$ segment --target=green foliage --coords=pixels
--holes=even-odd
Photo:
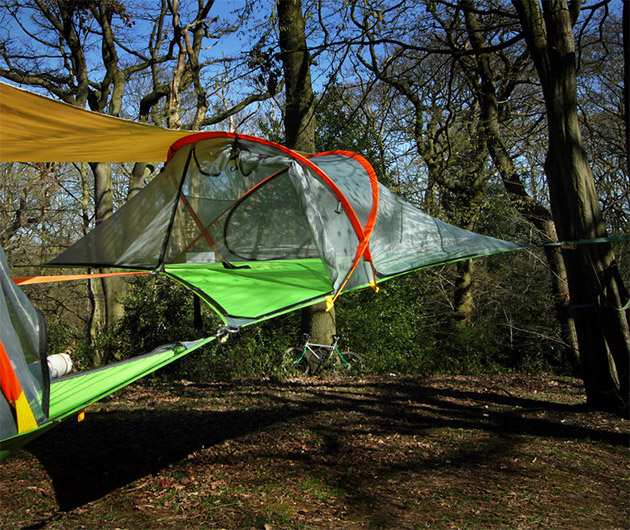
[[[257,125],[259,128],[261,137],[274,142],[284,145],[285,141],[284,126],[283,122],[279,120],[274,113],[266,113],[266,116],[258,121]]]
[[[69,346],[74,343],[74,337],[72,331],[68,326],[64,326],[59,320],[46,318],[46,329],[48,337],[48,355],[65,351]]]
[[[125,314],[110,331],[101,335],[92,347],[84,347],[77,354],[87,365],[94,349],[105,351],[107,360],[120,360],[144,354],[164,344],[193,340],[214,335],[222,324],[221,319],[202,302],[202,330],[194,327],[194,295],[178,284],[160,277],[143,277],[132,280],[128,296],[124,300]],[[272,375],[279,366],[282,353],[291,343],[295,330],[299,329],[298,314],[291,314],[242,330],[238,335],[231,335],[226,344],[213,343],[170,365],[152,377],[187,378],[195,380],[226,379],[239,377]]]
[[[164,344],[193,340],[213,334],[220,324],[218,318],[208,310],[204,310],[203,329],[194,329],[194,295],[181,286],[169,280],[159,277],[150,276],[132,279],[128,294],[123,301],[125,308],[125,314],[109,331],[100,335],[91,347],[105,352],[104,359],[109,360],[120,360],[147,353]]]
[[[355,152],[366,158],[373,167],[381,182],[390,184],[390,162],[378,124],[364,110],[365,103],[357,90],[341,85],[334,77],[329,79],[324,91],[318,95],[315,107],[315,151],[345,150]],[[257,123],[262,137],[281,144],[285,143],[283,124],[275,114],[269,113]]]
[[[415,274],[395,279],[381,285],[379,293],[375,293],[369,288],[346,294],[340,298],[337,307],[337,316],[338,328],[347,336],[341,346],[342,350],[348,349],[357,353],[363,358],[368,372],[375,373],[413,373],[422,374],[432,371],[432,352],[435,348],[435,341],[431,331],[432,325],[419,296],[422,279]]]
[[[447,334],[441,333],[442,337],[440,351],[440,355],[434,359],[434,370],[440,373],[463,374],[489,374],[509,371],[512,367],[508,353],[502,346],[495,329],[486,322],[479,322],[469,327],[461,326],[456,324],[446,325]]]
[[[194,354],[186,357],[176,366],[177,370],[176,375],[196,380],[227,379],[249,377],[264,377],[273,375],[278,372],[283,352],[296,342],[292,339],[299,328],[299,312],[294,312],[241,330],[238,334],[230,335],[226,343],[214,345],[208,348],[199,355]]]
[[[451,284],[455,274],[454,266],[446,266],[437,271],[429,270],[401,277],[382,284],[378,295],[367,289],[344,295],[338,303],[337,317],[338,325],[347,336],[348,348],[360,354],[364,358],[368,372],[380,374],[392,373],[403,374],[453,373],[464,374],[495,373],[513,371],[539,372],[562,368],[554,335],[554,320],[551,307],[531,305],[521,311],[513,295],[506,296],[506,285],[489,277],[493,274],[479,265],[479,272],[484,280],[484,292],[479,294],[472,325],[467,328],[456,323],[441,291],[444,283]],[[505,322],[509,311],[512,315],[511,323]],[[541,325],[541,316],[545,325],[551,325],[551,330]],[[507,258],[496,256],[496,261]]]
[[[502,365],[510,369],[531,372],[551,371],[558,372],[565,372],[570,368],[562,356],[563,348],[559,326],[555,314],[553,297],[551,293],[550,278],[542,249],[533,249],[504,255],[491,256],[477,262],[478,282],[484,286],[483,291],[478,293],[477,321],[484,321],[504,351]]]
[[[364,112],[365,103],[356,91],[341,84],[334,77],[329,80],[325,90],[319,97],[315,110],[316,121],[315,142],[316,151],[345,150],[356,152],[366,158],[373,167],[381,182],[389,183],[389,165],[381,133],[373,118]]]

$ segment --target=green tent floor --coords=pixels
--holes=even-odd
[[[42,434],[61,421],[79,412],[89,405],[186,355],[212,341],[216,338],[209,337],[197,341],[164,346],[157,349],[150,353],[101,368],[71,375],[51,382],[50,395],[49,421],[41,425],[37,429],[8,438],[0,442],[0,461],[5,459],[26,443]]]

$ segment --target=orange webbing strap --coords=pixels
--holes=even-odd
[[[69,275],[47,276],[23,277],[16,277],[12,278],[13,282],[18,285],[22,285],[68,281],[98,278],[149,274],[150,271],[130,271],[128,272],[105,273],[83,274]]]
[[[358,251],[361,251],[361,244],[350,269],[341,285],[333,295],[326,297],[326,311],[330,311],[351,277],[359,263],[362,254]],[[375,292],[379,291],[376,281],[376,272],[369,253],[368,241],[364,241],[362,244],[365,250],[365,254],[363,254],[365,261],[370,262],[373,278],[374,279],[368,283],[373,288]]]
[[[0,341],[0,388],[9,403],[14,408],[18,433],[29,431],[37,428],[37,423],[29,403],[24,393],[8,355],[1,340]]]

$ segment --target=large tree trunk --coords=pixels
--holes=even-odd
[[[454,299],[454,315],[456,323],[463,327],[468,327],[472,324],[473,302],[473,260],[468,259],[457,263],[457,277],[455,282]]]
[[[153,166],[145,162],[138,162],[134,164],[132,172],[130,176],[127,196],[127,200],[129,200],[144,188],[146,179],[150,176],[154,169]]]
[[[481,106],[482,130],[494,165],[501,177],[511,203],[523,217],[529,221],[540,233],[547,242],[557,241],[557,235],[551,212],[531,198],[526,189],[502,139],[499,115],[499,99],[488,54],[484,50],[484,37],[474,9],[473,0],[462,0],[462,4],[466,7],[465,20],[472,47],[478,53],[473,63],[465,62],[464,66],[472,86],[476,89]],[[545,246],[544,250],[551,277],[552,292],[554,296],[556,318],[560,325],[562,339],[565,346],[563,356],[571,366],[574,372],[578,373],[579,369],[577,334],[573,317],[569,309],[570,303],[568,296],[569,287],[565,265],[559,247]],[[503,79],[507,86],[516,86],[515,79]],[[510,95],[504,93],[503,100]],[[470,64],[474,64],[474,68],[470,68]]]
[[[125,89],[125,76],[120,68],[118,55],[111,24],[114,12],[104,3],[91,5],[92,14],[98,22],[102,32],[101,51],[102,58],[106,71],[98,89],[88,101],[93,111],[118,116],[122,109],[122,100]],[[124,309],[120,301],[127,291],[127,284],[123,278],[102,278],[90,281],[90,290],[93,295],[94,311],[91,321],[90,332],[92,341],[103,331],[111,327],[124,314]],[[95,222],[97,225],[113,214],[112,167],[110,163],[94,162],[90,164],[94,177]],[[95,364],[105,364],[108,360],[102,351],[95,350],[94,357]],[[105,268],[98,270],[103,273],[108,272]]]
[[[302,9],[301,0],[283,0],[278,3],[279,41],[283,63],[286,95],[285,128],[286,145],[295,150],[309,153],[315,151],[315,139],[314,98],[312,90],[310,71],[310,56],[306,47],[305,24]],[[304,309],[302,315],[302,331],[310,334],[313,342],[324,344],[332,344],[332,336],[336,331],[334,310],[326,312],[326,303],[322,302]]]
[[[628,38],[628,29],[630,25],[630,2],[626,1],[623,4],[623,36],[624,58],[624,78],[626,83],[627,83],[630,78],[630,42]],[[628,174],[630,174],[630,146],[630,92],[627,85],[624,91],[624,113],[625,121],[627,166]]]
[[[282,57],[285,80],[286,101],[285,118],[285,139],[287,146],[298,151],[312,153],[315,148],[314,96],[312,90],[310,70],[310,55],[307,49],[305,33],[305,22],[303,17],[301,0],[283,0],[278,2],[279,40]]]
[[[572,15],[566,0],[550,0],[541,4],[536,0],[514,1],[528,46],[540,78],[545,100],[549,133],[549,141],[545,169],[549,186],[552,211],[559,237],[564,240],[603,238],[607,236],[591,169],[584,150],[578,119],[575,56]],[[627,407],[630,402],[629,387],[630,346],[629,311],[618,311],[628,295],[617,269],[613,252],[608,243],[587,245],[579,245],[576,249],[563,251],[567,269],[570,295],[577,331],[588,403],[592,406],[607,409]]]

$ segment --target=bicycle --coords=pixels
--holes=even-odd
[[[340,352],[337,345],[344,335],[333,335],[334,344],[330,345],[315,344],[309,342],[310,334],[304,334],[304,347],[292,347],[286,350],[283,359],[283,369],[286,374],[292,376],[315,375],[324,369],[332,367],[335,374],[347,376],[361,374],[364,370],[364,363],[360,356],[350,351]]]

